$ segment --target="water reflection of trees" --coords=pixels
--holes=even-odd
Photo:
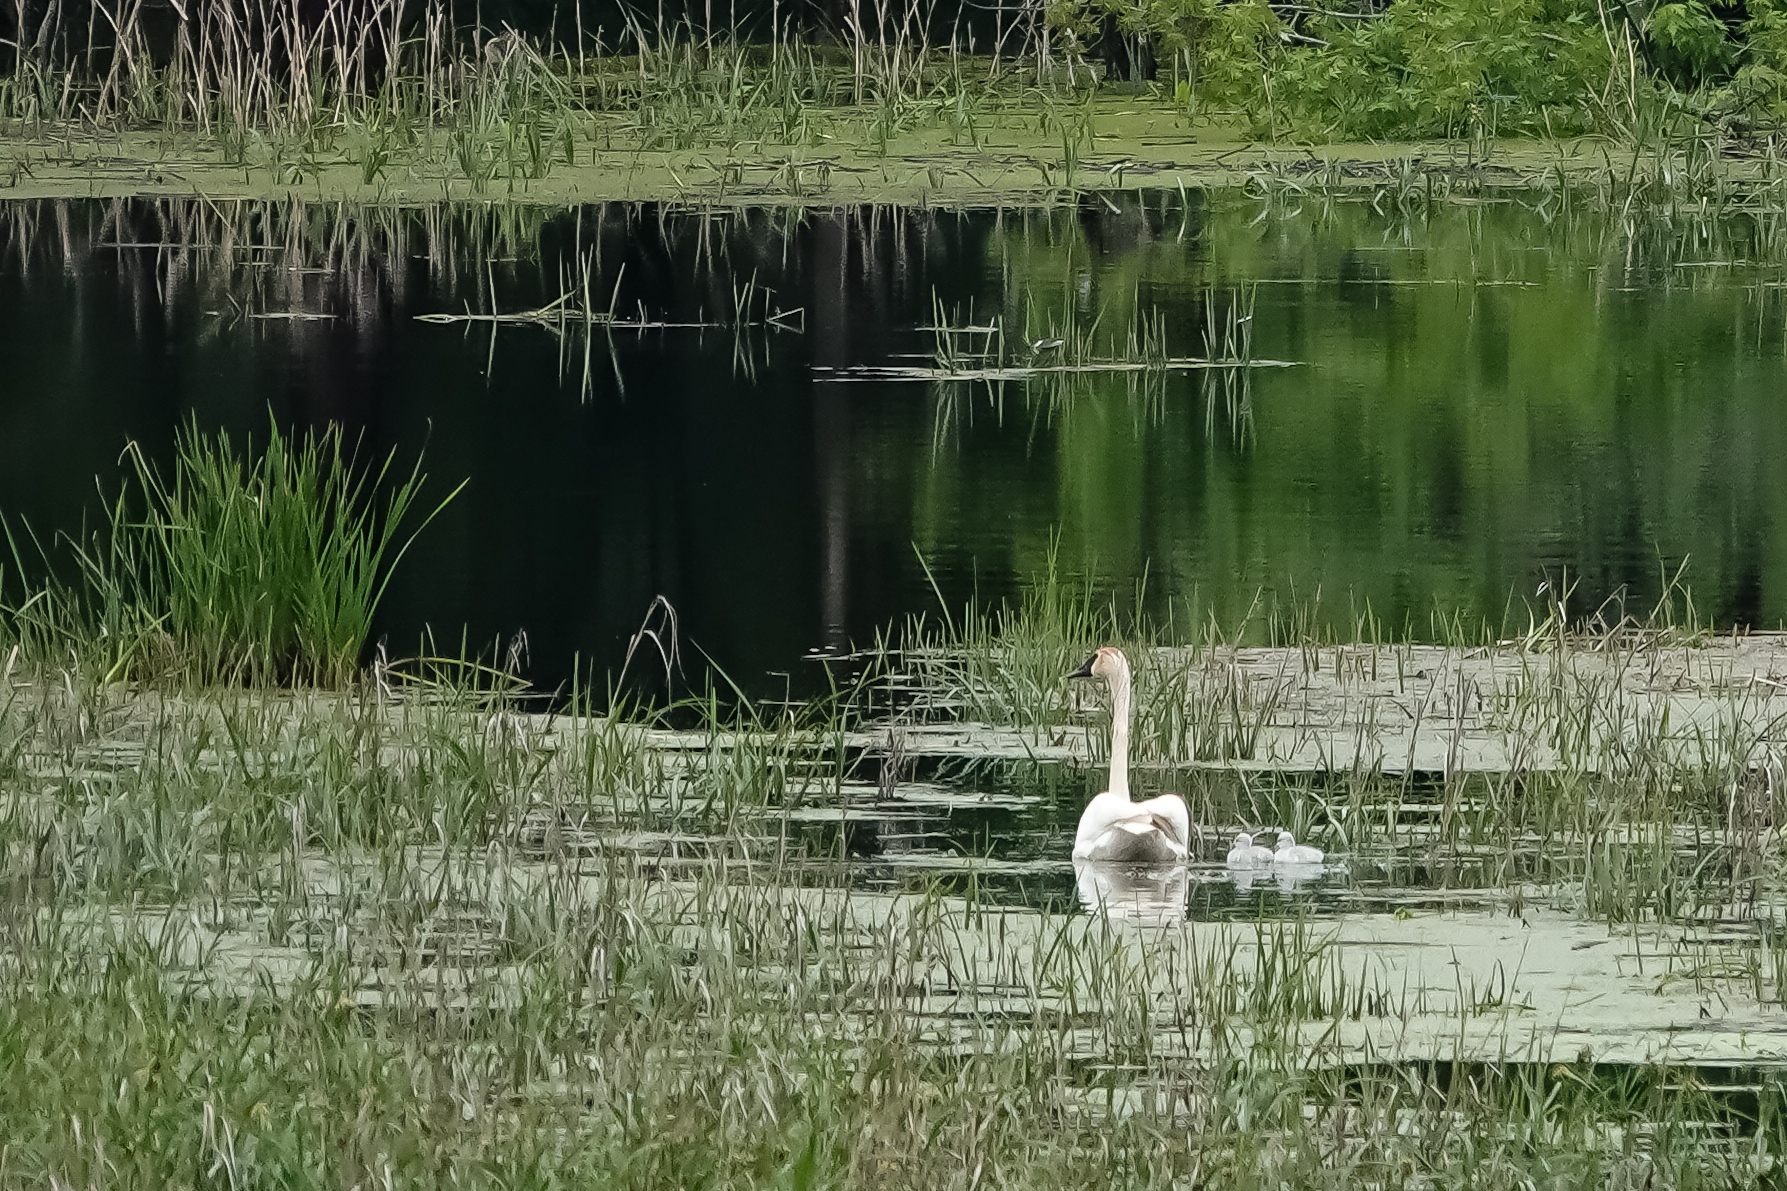
[[[0,205],[0,291],[18,315],[0,337],[19,366],[18,397],[0,409],[0,433],[16,443],[68,438],[66,454],[22,453],[7,484],[26,497],[109,469],[123,440],[168,431],[191,409],[257,423],[270,402],[295,421],[333,419],[373,429],[376,446],[432,410],[416,392],[493,385],[534,365],[527,330],[476,354],[487,376],[420,346],[408,316],[422,309],[518,309],[551,300],[566,260],[590,260],[594,287],[673,319],[726,314],[747,278],[809,314],[806,334],[773,337],[740,372],[725,336],[603,340],[589,415],[645,462],[604,458],[614,515],[601,540],[628,556],[612,600],[628,617],[696,564],[663,560],[659,529],[748,571],[763,556],[804,589],[825,636],[841,642],[904,610],[923,580],[909,560],[915,542],[955,595],[990,594],[1046,567],[1050,549],[1123,585],[1145,573],[1162,598],[1201,598],[1227,621],[1258,587],[1326,590],[1338,610],[1351,590],[1387,620],[1424,622],[1431,601],[1498,614],[1513,587],[1565,562],[1592,593],[1655,585],[1655,554],[1696,556],[1689,575],[1720,613],[1778,616],[1787,603],[1778,382],[1787,312],[1787,237],[1771,213],[1566,206],[1540,192],[1408,211],[1367,201],[1304,204],[1157,191],[1036,207],[957,211],[885,207],[709,209],[631,203],[563,210],[500,204],[376,207],[279,201],[18,202]],[[861,385],[813,378],[806,367],[929,357],[937,310],[979,324],[998,318],[1008,333],[1095,324],[1112,351],[1151,319],[1171,354],[1212,354],[1246,325],[1249,354],[1308,362],[1295,372],[1055,374],[1007,384]],[[726,465],[707,450],[754,452],[755,483],[787,489],[778,528],[732,550],[687,527],[713,514],[692,487]],[[502,416],[542,428],[531,451],[576,471],[570,413],[584,397],[573,379],[541,382],[556,405]],[[488,444],[442,426],[430,454],[472,469]]]
[[[1053,543],[1071,564],[1096,568],[1121,586],[1147,569],[1155,593],[1215,603],[1226,624],[1259,589],[1325,591],[1343,616],[1350,592],[1396,624],[1424,625],[1432,603],[1472,609],[1493,619],[1545,569],[1568,564],[1596,594],[1656,588],[1659,559],[1694,555],[1693,580],[1727,616],[1774,621],[1787,608],[1777,384],[1787,307],[1787,246],[1780,216],[1761,207],[1705,210],[1560,204],[1553,195],[1501,194],[1490,202],[1432,207],[1415,215],[1355,201],[1286,208],[1233,200],[1212,204],[1188,251],[1171,256],[1160,238],[1106,259],[1074,224],[1041,215],[1000,228],[994,248],[1005,291],[1038,302],[1082,294],[1120,320],[1139,302],[1167,308],[1182,342],[1216,296],[1257,285],[1256,352],[1309,362],[1302,376],[1252,373],[1200,377],[1201,390],[1147,403],[1114,377],[967,393],[952,385],[934,398],[929,477],[919,488],[921,544],[934,550],[965,530],[948,506],[987,507],[1005,485],[1026,484],[1044,513],[1015,529],[1008,564],[1016,574],[1040,573]],[[989,441],[1021,430],[1031,475],[1007,468]]]

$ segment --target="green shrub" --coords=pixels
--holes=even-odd
[[[1300,133],[1355,138],[1577,133],[1592,126],[1591,93],[1607,79],[1611,62],[1608,39],[1593,5],[1563,0],[1399,0],[1379,19],[1349,21],[1331,16],[1312,23],[1309,34],[1329,44],[1284,55],[1267,106],[1254,108],[1256,121],[1289,126]]]
[[[1734,98],[1739,106],[1757,109],[1764,117],[1776,121],[1787,120],[1787,3],[1782,0],[1751,0],[1747,7],[1748,15],[1742,27],[1743,44],[1731,85]]]
[[[1725,26],[1701,0],[1688,0],[1684,3],[1664,3],[1654,7],[1644,21],[1644,30],[1652,45],[1652,55],[1659,67],[1678,85],[1692,86],[1721,75],[1728,70],[1734,51]]]
[[[1613,65],[1611,47],[1627,34],[1589,0],[1397,0],[1380,13],[1315,10],[1294,30],[1265,0],[1058,0],[1048,8],[1048,23],[1064,53],[1086,53],[1108,16],[1121,33],[1150,41],[1163,80],[1190,111],[1200,105],[1246,111],[1255,135],[1273,136],[1288,132],[1310,137],[1398,138],[1519,133],[1568,134],[1592,128],[1597,120],[1596,95],[1605,88]],[[1658,11],[1654,18],[1677,39],[1685,62],[1710,62],[1718,55],[1693,15]]]
[[[1263,74],[1275,65],[1281,50],[1282,21],[1265,0],[1056,0],[1048,5],[1045,20],[1061,53],[1089,54],[1106,16],[1114,17],[1117,29],[1126,36],[1145,38],[1151,46],[1161,78],[1174,87],[1179,101],[1189,107],[1194,96],[1206,102],[1250,104],[1260,88]]]

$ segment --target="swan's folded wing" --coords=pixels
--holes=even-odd
[[[1120,831],[1136,839],[1152,839],[1165,850],[1163,856],[1170,855],[1182,858],[1188,854],[1188,818],[1180,801],[1175,798],[1170,801],[1177,805],[1178,815],[1173,814],[1171,806],[1163,807],[1153,806],[1148,803],[1137,804],[1135,813],[1111,823],[1111,830]],[[1166,800],[1151,800],[1157,803]]]
[[[1182,826],[1171,816],[1157,811],[1144,811],[1139,806],[1135,813],[1109,822],[1109,828],[1122,830],[1131,834],[1144,835],[1159,832],[1180,843],[1184,843]]]
[[[1077,833],[1074,855],[1078,858],[1127,858],[1157,851],[1156,860],[1176,856],[1181,859],[1188,854],[1189,819],[1182,800],[1173,795],[1137,803],[1102,793],[1089,804],[1082,816]],[[1142,851],[1137,853],[1131,845],[1141,845]],[[1109,855],[1112,848],[1118,855]]]
[[[1188,812],[1184,800],[1175,795],[1164,795],[1136,804],[1137,810],[1144,812],[1155,825],[1182,847],[1189,848],[1191,837],[1191,826]]]

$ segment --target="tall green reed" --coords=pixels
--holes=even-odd
[[[273,426],[263,451],[239,451],[227,433],[206,434],[193,423],[178,435],[173,471],[166,476],[134,442],[125,451],[131,470],[98,531],[72,543],[77,573],[73,582],[51,581],[5,613],[14,637],[38,654],[50,649],[96,654],[107,679],[172,679],[200,683],[307,683],[341,686],[353,676],[391,573],[419,532],[464,485],[427,510],[418,503],[424,478],[418,463],[407,476],[394,473],[394,452],[376,467],[361,466],[337,427],[292,439]]]

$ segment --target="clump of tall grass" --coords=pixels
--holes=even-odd
[[[76,574],[72,582],[52,582],[5,613],[13,635],[37,652],[65,647],[97,653],[107,678],[218,683],[343,685],[354,675],[390,574],[418,533],[460,489],[426,511],[418,504],[424,479],[419,462],[406,477],[393,473],[394,453],[376,467],[361,466],[337,427],[291,439],[273,426],[263,451],[239,450],[226,432],[207,434],[192,423],[178,435],[172,474],[164,474],[134,442],[126,449],[130,473],[96,533],[73,544]]]
[[[1061,678],[1083,662],[1090,649],[1117,641],[1131,646],[1145,643],[1152,631],[1140,617],[1126,612],[1088,576],[1077,581],[1061,569],[1056,548],[1051,548],[1045,569],[1015,602],[992,607],[969,605],[957,611],[950,608],[933,582],[940,608],[937,618],[918,617],[907,625],[896,650],[902,657],[921,696],[921,712],[1037,728],[1059,723],[1068,713],[1071,693]]]

